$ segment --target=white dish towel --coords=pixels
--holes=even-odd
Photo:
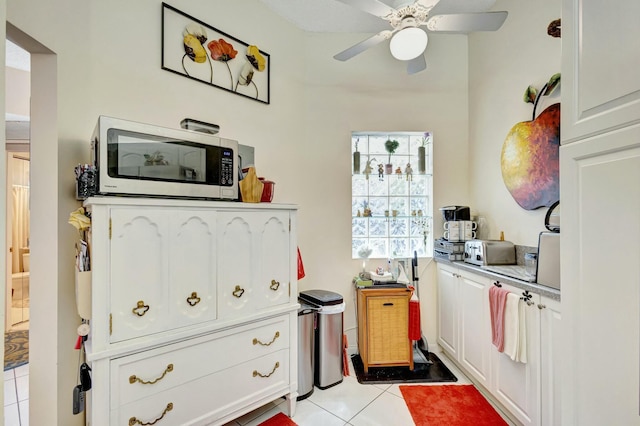
[[[504,353],[510,357],[514,361],[523,363],[527,363],[527,347],[526,324],[526,303],[515,293],[508,293],[507,298],[504,315]]]

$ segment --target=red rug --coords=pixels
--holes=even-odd
[[[297,426],[297,424],[291,420],[288,416],[281,412],[280,412],[269,419],[259,424],[258,426]]]
[[[498,426],[507,424],[489,403],[473,385],[444,385],[422,386],[411,386],[401,385],[400,389],[414,421],[417,426],[436,426],[440,425],[453,426]]]

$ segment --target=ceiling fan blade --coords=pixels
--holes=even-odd
[[[383,18],[391,13],[395,12],[395,9],[388,5],[378,0],[338,0],[341,2],[364,11],[373,15]]]
[[[449,14],[485,12],[489,10],[494,4],[496,0],[439,0],[429,12],[430,16]],[[429,2],[433,4],[434,0],[418,0],[420,3],[425,4]]]
[[[426,25],[427,29],[431,31],[446,32],[453,32],[464,33],[476,31],[496,31],[502,26],[509,13],[505,11],[499,12],[469,13],[442,15],[436,15],[427,20]]]
[[[411,60],[407,61],[407,73],[410,75],[415,74],[424,70],[428,67],[427,66],[424,53]]]
[[[333,56],[335,57],[333,58],[341,61],[345,61],[380,43],[385,40],[391,37],[393,32],[388,30],[384,30],[377,34],[353,46]]]

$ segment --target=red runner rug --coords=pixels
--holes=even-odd
[[[297,426],[297,424],[291,420],[288,416],[281,412],[280,412],[269,419],[259,424],[258,426]]]
[[[411,386],[401,385],[400,389],[416,426],[437,426],[441,425],[452,426],[498,426],[507,424],[491,405],[473,385],[444,385],[422,386]]]

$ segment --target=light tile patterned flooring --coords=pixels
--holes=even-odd
[[[28,426],[29,422],[29,363],[4,372],[4,426]]]
[[[351,366],[351,375],[344,378],[343,383],[324,390],[316,388],[311,396],[297,403],[297,408],[293,420],[300,426],[412,426],[414,423],[401,394],[398,384],[382,385],[363,385],[358,383],[353,367]],[[4,388],[5,398],[4,406],[5,416],[4,426],[29,426],[29,365],[27,364],[5,372]],[[287,413],[287,405],[283,399],[279,399],[231,422],[226,426],[255,426],[281,411]],[[459,380],[451,385],[470,384],[469,379],[463,374],[441,353],[436,354],[448,366]],[[503,415],[508,424],[512,423]]]
[[[323,390],[316,388],[311,396],[297,403],[296,412],[292,420],[300,426],[409,426],[415,425],[404,401],[398,384],[380,385],[365,385],[358,383],[353,367],[351,365],[351,375],[344,378],[343,382],[333,387]],[[287,414],[287,405],[284,399],[280,399],[229,423],[225,426],[256,426],[281,411]],[[471,384],[470,380],[443,354],[436,352],[438,356],[459,380],[451,385]],[[513,424],[498,409],[498,411],[509,425]]]

